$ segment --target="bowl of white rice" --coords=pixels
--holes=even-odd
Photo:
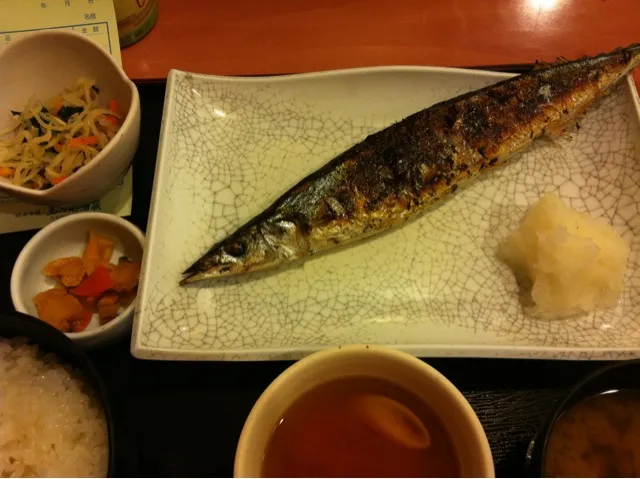
[[[20,313],[0,313],[0,477],[108,477],[114,474],[113,425],[106,390],[98,373],[87,356],[65,335],[43,321]]]

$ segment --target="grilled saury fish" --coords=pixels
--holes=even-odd
[[[213,247],[185,271],[181,284],[222,276],[262,270],[305,257],[321,251],[368,237],[402,224],[434,203],[453,193],[462,185],[488,169],[501,165],[507,158],[547,132],[559,132],[572,123],[595,100],[640,63],[640,43],[611,53],[569,62],[555,63],[438,104],[418,112],[368,137],[305,178],[275,201],[270,207]]]

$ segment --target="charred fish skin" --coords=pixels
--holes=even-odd
[[[369,136],[336,157],[283,194],[270,207],[215,245],[183,273],[182,285],[215,277],[234,275],[272,268],[334,247],[370,237],[401,224],[452,193],[487,170],[503,164],[512,154],[525,148],[545,133],[562,131],[595,100],[640,64],[640,43],[613,52],[570,62],[553,64],[431,106]]]

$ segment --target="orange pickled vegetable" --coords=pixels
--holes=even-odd
[[[139,279],[141,264],[140,262],[132,262],[126,259],[121,258],[118,263],[111,272],[111,277],[113,281],[112,289],[119,292],[125,292],[130,291],[137,287]]]
[[[105,266],[109,265],[110,260],[113,253],[114,246],[114,242],[113,240],[101,237],[99,239],[99,248],[100,262]]]
[[[88,241],[82,256],[83,265],[86,273],[91,274],[99,264],[100,265],[108,266],[113,252],[114,245],[114,241],[110,239],[101,237],[92,229],[90,229]]]
[[[104,324],[119,315],[120,305],[116,303],[113,304],[109,304],[98,307],[98,312],[101,324]]]
[[[50,262],[43,268],[43,274],[47,277],[53,277],[58,278],[63,285],[67,287],[76,286],[80,284],[84,277],[85,272],[81,258],[77,257],[63,257]]]
[[[85,270],[87,274],[92,274],[95,269],[100,263],[101,258],[100,249],[100,238],[93,229],[89,229],[89,238],[82,255],[82,259]]]
[[[136,297],[137,291],[137,287],[129,291],[121,293],[120,292],[119,298],[119,302],[122,307],[126,309],[134,300]]]
[[[88,296],[84,297],[78,297],[79,300],[85,309],[92,312],[93,313],[97,312],[97,303],[100,298],[99,296]]]
[[[82,316],[85,311],[78,299],[68,293],[65,289],[57,288],[53,288],[42,292],[35,296],[33,300],[38,312],[38,317],[61,331],[66,332],[70,330],[72,321]]]
[[[100,306],[105,306],[115,304],[119,303],[118,302],[118,294],[113,292],[109,292],[105,294],[98,300],[97,304],[100,308]]]
[[[76,318],[70,321],[70,327],[73,332],[80,332],[84,330],[88,325],[91,321],[93,313],[91,311],[85,310]]]

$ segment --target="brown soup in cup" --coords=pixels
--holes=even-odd
[[[234,469],[234,477],[292,476],[297,477],[368,477],[377,476],[404,477],[411,476],[496,477],[490,448],[480,421],[460,391],[440,373],[414,356],[387,347],[364,345],[351,345],[326,349],[307,356],[284,371],[263,393],[254,406],[245,423],[237,448]]]
[[[601,368],[579,383],[553,412],[530,446],[527,459],[530,474],[542,477],[640,477],[640,360],[618,362]]]
[[[414,394],[390,382],[372,377],[363,376],[332,380],[309,391],[288,408],[279,421],[267,446],[261,476],[267,477],[460,477],[460,464],[451,438],[442,422],[429,406]]]

